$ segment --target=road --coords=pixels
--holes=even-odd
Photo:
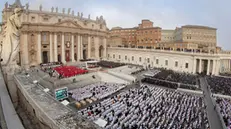
[[[218,114],[214,108],[214,106],[212,100],[210,96],[211,95],[211,91],[209,90],[208,85],[205,78],[203,77],[201,77],[200,80],[201,89],[203,90],[205,95],[204,98],[205,103],[207,107],[206,109],[209,122],[210,126],[210,129],[222,129],[222,124],[219,118]]]

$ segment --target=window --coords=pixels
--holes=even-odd
[[[46,18],[43,18],[44,21],[48,21],[50,19]]]
[[[178,63],[179,62],[175,61],[175,67],[178,67]]]
[[[94,28],[94,24],[92,24],[92,28]]]
[[[132,61],[134,61],[134,56],[132,56]]]
[[[31,21],[35,21],[35,17],[33,15],[31,18]]]
[[[61,19],[58,19],[58,22],[61,22]]]
[[[121,59],[121,56],[119,54],[119,59]]]
[[[113,54],[113,58],[115,58],[115,54]]]
[[[159,59],[156,59],[156,64],[159,64]]]
[[[185,66],[185,68],[188,68],[188,63],[186,63]]]
[[[103,29],[103,27],[101,23],[100,25],[100,29]]]
[[[110,54],[108,54],[108,58],[110,58]]]
[[[165,65],[168,66],[168,60],[165,60]]]
[[[140,63],[142,60],[142,58],[140,56],[139,59]]]
[[[150,58],[147,58],[147,63],[150,63]]]
[[[125,60],[127,60],[127,56],[125,56]]]

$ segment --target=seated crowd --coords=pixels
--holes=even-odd
[[[96,120],[99,118],[103,119],[107,121],[105,128],[108,129],[195,129],[208,128],[209,126],[206,112],[204,103],[201,97],[188,94],[180,92],[171,91],[171,90],[154,87],[141,84],[141,88],[130,89],[126,91],[122,92],[115,96],[104,100],[97,104],[92,105],[86,108],[79,111],[80,114],[87,118],[92,120]]]
[[[88,72],[89,71],[73,66],[58,66],[60,67],[55,67],[54,70],[59,74],[59,78],[63,78],[75,76],[80,74],[84,74]]]
[[[153,77],[164,80],[168,80],[169,81],[182,83],[187,84],[196,85],[197,83],[197,76],[195,75],[190,74],[186,73],[181,73],[175,72],[172,70],[168,70],[162,69],[161,72],[160,72]]]
[[[192,90],[197,90],[198,88],[193,85],[181,84],[182,83],[170,82],[171,81],[162,80],[154,78],[145,78],[141,80],[141,81],[145,83],[152,84],[159,86],[163,86],[169,88],[175,89],[180,88]]]
[[[211,92],[216,94],[220,94],[227,95],[231,96],[231,78],[218,77],[214,76],[209,77],[208,75],[207,80],[207,81],[210,86]]]
[[[118,91],[125,87],[125,85],[124,84],[108,83],[102,82],[98,82],[100,83],[93,84],[79,88],[69,91],[72,95],[72,98],[76,100],[76,101],[80,101],[85,99],[93,97],[99,99],[101,99]]]
[[[124,63],[120,63],[108,61],[103,61],[103,60],[99,62],[98,65],[103,67],[112,68],[123,66],[126,65]]]
[[[220,73],[221,76],[226,76],[231,77],[231,73]]]
[[[231,129],[231,100],[229,99],[220,98],[216,98],[216,101],[220,108],[220,112],[223,118],[224,122],[227,127],[227,129]]]

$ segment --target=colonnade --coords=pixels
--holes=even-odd
[[[220,61],[222,60],[218,59],[210,59],[198,58],[194,58],[193,63],[194,61],[193,70],[194,72],[192,73],[198,73],[207,72],[204,74],[210,75],[210,74],[214,75],[218,75],[221,71],[220,70]]]
[[[95,36],[87,35],[87,43],[84,44],[88,47],[86,47],[84,48],[83,39],[83,35],[79,34],[71,34],[70,49],[70,61],[75,62],[80,60],[84,58],[83,52],[85,49],[86,53],[85,54],[87,55],[86,58],[90,59],[95,59],[99,60],[101,58],[106,58],[106,49],[107,45],[106,44],[107,40],[106,37],[102,37],[103,39],[101,44],[100,41],[100,37],[97,36]],[[58,39],[58,33],[54,33],[50,32],[49,35],[49,44],[46,45],[49,45],[49,62],[56,62],[60,59],[58,59],[58,54],[59,54],[58,50],[60,50],[58,46],[58,42],[57,37]],[[42,50],[43,50],[42,45],[43,47],[42,40],[42,36],[40,31],[37,35],[37,63],[43,63]],[[64,63],[66,63],[66,49],[65,51],[66,46],[65,37],[65,33],[61,33],[61,61]],[[102,44],[103,48],[103,54],[100,58],[99,50],[100,52],[99,48]],[[93,57],[91,57],[92,53],[91,52],[92,47],[94,47],[95,50],[93,55],[95,56]],[[77,61],[75,58],[75,52],[77,55]],[[75,35],[78,38],[74,38]],[[77,41],[74,40],[76,39]],[[76,49],[77,46],[77,51]]]

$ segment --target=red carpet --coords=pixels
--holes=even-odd
[[[73,66],[62,66],[54,68],[55,72],[56,71],[64,77],[71,77],[76,75],[83,74],[89,72],[87,70],[81,69],[77,67]]]

